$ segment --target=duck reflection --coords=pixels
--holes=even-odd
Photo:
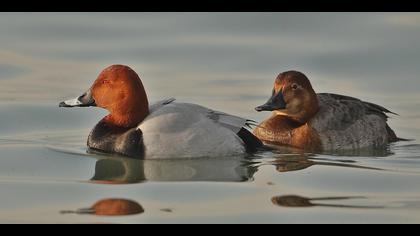
[[[355,157],[359,156],[370,157],[385,157],[390,156],[395,154],[391,149],[391,145],[385,145],[387,146],[374,148],[371,147],[355,149],[345,150],[323,151],[325,152],[317,153],[319,154],[336,156]],[[275,145],[268,144],[265,146],[273,152],[279,154],[308,154],[304,152],[304,150],[291,147]]]
[[[224,159],[211,159],[155,160],[141,160],[130,158],[108,156],[96,157],[95,171],[93,176],[89,181],[93,183],[106,184],[122,184],[139,183],[147,181],[163,181],[167,182],[192,181],[219,182],[244,182],[253,180],[253,176],[261,165],[271,165],[275,166],[278,172],[285,172],[302,170],[315,165],[331,166],[366,169],[377,170],[383,170],[378,168],[368,167],[353,164],[355,160],[333,160],[320,158],[315,155],[301,154],[283,154],[278,156],[276,160],[272,161],[264,161],[264,159],[243,159],[238,158]]]
[[[282,155],[278,156],[276,160],[269,162],[270,165],[275,165],[277,172],[285,172],[302,170],[310,167],[316,165],[331,166],[342,167],[355,168],[375,170],[383,170],[383,169],[352,164],[349,163],[357,163],[353,160],[333,160],[326,158],[319,158],[314,155],[298,154],[292,155]]]
[[[253,166],[249,161],[242,159],[202,159],[180,160],[141,160],[129,158],[115,157],[105,157],[97,160],[95,167],[95,172],[90,181],[95,183],[108,184],[118,184],[139,183],[147,181],[201,181],[224,182],[240,182],[251,181],[255,172],[257,171],[257,167]]]
[[[327,207],[350,208],[362,208],[366,209],[366,208],[370,209],[385,208],[382,206],[373,206],[351,205],[337,204],[317,203],[314,202],[325,201],[351,200],[356,199],[365,199],[365,197],[330,197],[312,198],[308,198],[295,195],[284,195],[282,196],[276,196],[271,199],[272,203],[278,206],[285,207],[311,207],[318,206]]]
[[[97,202],[88,208],[82,208],[75,211],[61,211],[62,214],[74,213],[77,214],[89,214],[101,216],[118,216],[131,215],[140,214],[144,212],[144,210],[142,206],[136,202],[131,200],[123,199],[104,199]]]

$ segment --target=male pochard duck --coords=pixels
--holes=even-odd
[[[341,95],[325,93],[316,94],[313,89],[308,79],[303,73],[296,71],[288,71],[280,74],[275,80],[271,98],[263,105],[256,107],[256,111],[273,111],[272,116],[257,126],[254,130],[254,134],[267,144],[284,145],[312,151],[326,151],[345,150],[372,147],[380,147],[399,140],[392,129],[388,126],[386,113],[393,113],[381,106],[360,100],[356,98]]]
[[[109,114],[96,125],[89,135],[87,144],[89,148],[108,153],[113,153],[136,158],[182,158],[228,156],[238,155],[254,151],[263,144],[247,129],[251,121],[243,118],[212,110],[195,104],[185,103],[176,103],[173,98],[161,101],[149,106],[148,99],[142,83],[136,72],[127,66],[121,65],[112,65],[101,72],[91,88],[80,97],[60,103],[60,107],[81,107],[96,106],[108,110]]]

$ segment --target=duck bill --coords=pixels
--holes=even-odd
[[[271,111],[285,109],[286,107],[286,103],[285,103],[283,95],[281,91],[277,92],[279,93],[273,93],[272,97],[264,104],[255,108],[255,110],[259,112],[264,111]]]
[[[60,103],[59,106],[60,107],[87,107],[96,106],[96,104],[91,92],[91,90],[88,90],[87,92],[80,96],[74,99],[68,100]]]

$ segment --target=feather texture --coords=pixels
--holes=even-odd
[[[336,94],[320,93],[318,97],[320,109],[316,115],[310,120],[309,125],[319,134],[322,144],[324,150],[329,150],[352,149],[367,147],[377,147],[385,145],[389,142],[396,138],[392,130],[388,127],[387,122],[388,117],[385,113],[392,113],[392,112],[378,105],[362,101],[355,98]]]

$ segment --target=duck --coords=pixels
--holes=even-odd
[[[381,106],[352,97],[348,96],[330,93],[315,93],[309,80],[302,72],[292,70],[280,73],[276,78],[269,100],[264,104],[255,108],[256,112],[271,111],[272,115],[255,127],[252,133],[266,145],[285,146],[296,148],[302,150],[316,152],[340,151],[386,147],[390,143],[405,139],[398,138],[394,132],[387,123],[388,113],[396,114]]]
[[[74,99],[64,101],[60,103],[59,107],[69,108],[76,107],[97,107],[105,109],[109,112],[93,129],[88,136],[87,145],[89,150],[135,158],[146,159],[163,159],[209,157],[242,156],[254,152],[262,146],[262,142],[252,134],[251,126],[255,121],[214,110],[196,104],[176,102],[174,98],[168,98],[149,105],[148,98],[142,82],[137,73],[128,66],[116,64],[105,68],[98,76],[91,87],[82,95]]]

